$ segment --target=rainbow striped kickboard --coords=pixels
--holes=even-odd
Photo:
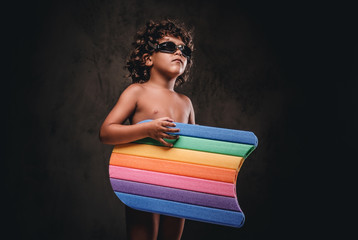
[[[179,140],[166,140],[173,143],[173,148],[164,147],[158,142],[149,138],[142,139],[131,143],[118,145],[114,147],[110,160],[109,171],[111,185],[116,195],[124,204],[135,209],[188,219],[235,227],[242,227],[245,217],[237,201],[236,186],[237,176],[243,162],[257,146],[258,142],[257,138],[252,132],[180,123],[175,123],[180,132],[175,134],[180,135]]]

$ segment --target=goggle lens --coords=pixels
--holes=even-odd
[[[160,44],[158,44],[155,48],[156,50],[167,53],[173,53],[178,49],[181,51],[184,57],[189,58],[191,57],[191,52],[192,52],[190,48],[184,45],[177,45],[173,42],[169,41],[168,42],[164,42]]]

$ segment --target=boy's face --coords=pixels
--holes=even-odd
[[[172,78],[177,77],[184,73],[187,63],[187,58],[183,56],[182,52],[178,49],[173,53],[166,53],[158,51],[154,52],[150,58],[150,60],[145,64],[148,66],[152,66],[151,72],[156,71],[159,73]],[[166,36],[159,40],[159,44],[165,42],[171,41],[177,45],[185,45],[181,39],[174,37],[170,36]]]

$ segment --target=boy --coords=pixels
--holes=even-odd
[[[132,52],[126,66],[130,72],[133,82],[121,95],[118,101],[103,123],[100,130],[100,139],[103,143],[115,145],[130,142],[147,137],[150,137],[171,148],[173,145],[163,139],[175,139],[179,137],[167,134],[179,131],[173,122],[178,122],[195,124],[194,110],[190,99],[184,95],[174,91],[174,86],[178,86],[187,80],[190,67],[192,63],[191,54],[193,47],[191,34],[181,25],[169,19],[156,23],[152,21],[148,22],[143,30],[137,33],[136,40],[133,44],[135,48]],[[181,239],[185,219],[176,218],[147,212],[143,212],[126,207],[127,239]],[[135,124],[146,119],[154,119],[150,122]],[[123,125],[127,118],[132,125]]]

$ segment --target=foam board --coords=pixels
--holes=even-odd
[[[128,206],[140,210],[205,222],[235,227],[241,227],[245,218],[237,201],[236,188],[237,175],[245,159],[257,146],[258,142],[257,138],[252,132],[246,131],[187,124],[176,123],[176,127],[180,129],[180,133],[174,133],[180,136],[178,140],[166,140],[173,143],[174,147],[170,148],[162,146],[157,141],[150,139],[142,139],[135,142],[114,146],[110,161],[109,172],[111,185],[117,197]]]

